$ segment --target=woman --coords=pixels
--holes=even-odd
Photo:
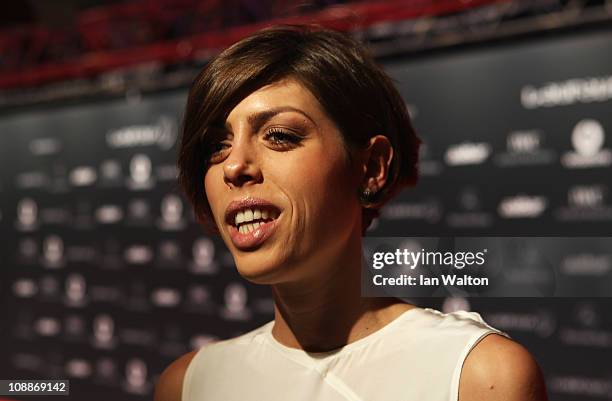
[[[507,401],[546,400],[546,395],[539,368],[527,350],[488,325],[475,313],[461,312],[446,314],[430,309],[422,309],[393,298],[362,298],[360,293],[361,237],[379,210],[399,189],[416,183],[418,142],[401,97],[389,79],[359,44],[339,33],[310,27],[284,26],[260,31],[225,50],[200,73],[189,92],[179,159],[180,181],[200,221],[218,232],[232,253],[239,273],[251,282],[271,285],[275,303],[274,320],[240,337],[212,344],[179,358],[164,371],[156,387],[156,401],[277,400],[416,400]]]

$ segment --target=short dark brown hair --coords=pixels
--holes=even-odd
[[[363,209],[364,232],[378,213],[379,208],[403,187],[415,185],[417,180],[417,166],[420,141],[414,131],[404,102],[389,76],[381,69],[363,46],[357,41],[342,33],[310,25],[280,25],[261,30],[229,47],[213,59],[196,77],[190,89],[184,119],[178,161],[179,183],[192,204],[198,222],[216,229],[211,217],[212,213],[204,192],[204,177],[207,166],[207,147],[210,143],[206,133],[213,124],[224,121],[234,107],[243,99],[261,87],[289,78],[294,79],[306,87],[316,98],[341,132],[347,149],[363,147],[373,135],[382,134],[389,139],[394,149],[394,154],[386,184],[377,193]]]

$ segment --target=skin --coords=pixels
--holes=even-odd
[[[273,336],[284,345],[312,352],[329,351],[358,340],[380,329],[414,306],[393,298],[362,298],[360,292],[362,206],[357,195],[359,189],[380,189],[387,179],[393,150],[387,138],[377,134],[364,149],[352,150],[350,160],[340,132],[313,95],[296,81],[289,79],[259,89],[245,98],[229,113],[205,177],[205,191],[222,238],[233,255],[239,273],[251,282],[271,285],[275,302]],[[498,335],[489,335],[478,344],[465,361],[460,383],[460,400],[482,401],[546,400],[541,374],[533,358],[519,345]],[[282,210],[275,233],[257,249],[245,251],[233,246],[225,219],[225,210],[230,202],[248,196],[266,199]],[[155,401],[180,401],[184,372],[196,351],[192,351],[177,360],[164,371],[156,387]],[[252,117],[280,107],[286,108],[254,126]]]

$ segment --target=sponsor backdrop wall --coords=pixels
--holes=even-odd
[[[0,117],[0,276],[0,356],[0,378],[69,378],[72,384],[70,400],[150,400],[154,384],[162,369],[179,355],[213,340],[238,335],[272,319],[272,301],[268,288],[251,285],[236,274],[232,258],[219,238],[209,236],[195,223],[190,208],[177,190],[175,163],[178,131],[186,96],[185,91],[35,110]],[[606,236],[610,233],[612,216],[610,193],[612,165],[612,32],[597,32],[437,54],[413,59],[396,58],[383,61],[404,96],[424,145],[420,184],[388,204],[368,234],[377,236],[504,235]],[[488,299],[438,298],[417,300],[419,304],[449,311],[463,308],[479,311],[490,324],[504,330],[530,350],[542,364],[552,400],[612,400],[612,319],[610,299]],[[575,275],[593,276],[612,269],[612,253],[586,253],[577,248],[569,263]],[[516,250],[517,263],[538,263],[529,257],[529,240]]]

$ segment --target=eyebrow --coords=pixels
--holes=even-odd
[[[259,130],[267,121],[278,114],[285,112],[296,112],[302,115],[312,122],[316,127],[316,124],[312,118],[307,114],[301,110],[290,106],[281,106],[253,114],[248,116],[247,120],[251,126],[255,131]],[[226,129],[231,132],[230,125],[226,120],[225,125]]]

